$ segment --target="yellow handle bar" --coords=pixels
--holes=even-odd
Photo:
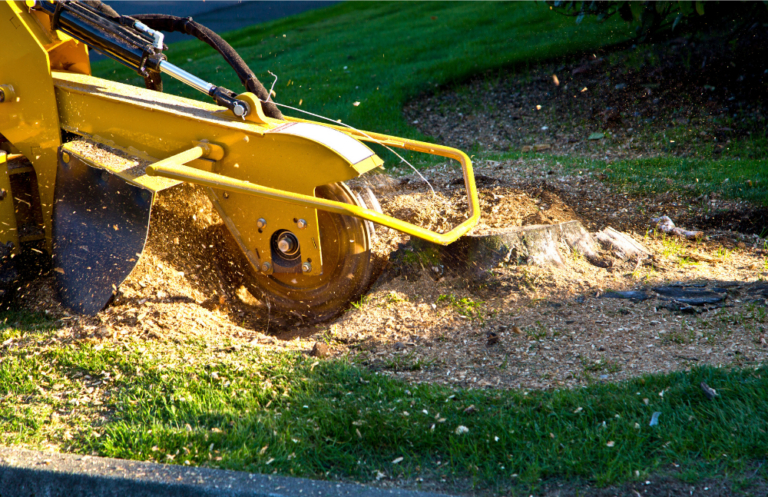
[[[199,145],[181,153],[160,161],[146,168],[146,174],[150,176],[159,176],[232,192],[258,196],[340,214],[353,216],[377,223],[438,244],[447,245],[455,241],[476,225],[480,217],[479,204],[471,161],[467,155],[458,150],[448,147],[374,133],[356,131],[336,126],[328,126],[351,135],[360,140],[384,144],[413,151],[427,153],[457,160],[461,165],[469,200],[469,218],[446,233],[438,233],[369,209],[341,202],[328,200],[264,186],[183,165],[190,161],[206,156],[209,151],[204,145]],[[292,121],[302,121],[298,119],[288,119]]]

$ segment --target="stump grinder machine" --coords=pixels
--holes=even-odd
[[[332,317],[368,289],[372,278],[372,222],[446,246],[475,226],[480,213],[470,159],[461,151],[433,144],[284,116],[245,62],[219,35],[190,19],[161,15],[122,16],[99,1],[0,1],[0,290],[7,295],[19,286],[19,280],[38,276],[42,267],[53,273],[62,303],[76,312],[95,315],[105,306],[137,263],[146,242],[152,206],[158,192],[187,182],[203,188],[222,221],[232,248],[237,251],[250,290],[273,310],[311,324]],[[383,214],[371,192],[354,193],[343,182],[383,166],[383,160],[366,144],[376,144],[455,159],[461,165],[468,198],[468,219],[442,235]],[[205,81],[167,61],[162,31],[180,31],[210,44],[230,64],[247,90],[240,94]],[[95,50],[131,68],[145,79],[146,89],[92,77],[88,50]],[[210,104],[162,93],[162,73],[212,97]],[[83,141],[98,153],[83,153]]]

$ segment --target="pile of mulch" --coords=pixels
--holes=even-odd
[[[64,343],[84,341],[195,341],[251,344],[271,350],[298,350],[309,354],[317,340],[330,343],[326,356],[355,355],[370,368],[416,382],[435,382],[473,388],[548,388],[616,380],[650,372],[679,370],[698,364],[757,365],[767,357],[765,322],[758,317],[755,281],[768,275],[763,238],[710,228],[702,241],[673,239],[654,232],[650,217],[667,214],[685,228],[696,229],[695,217],[706,209],[736,208],[738,203],[712,199],[706,204],[689,204],[672,193],[639,197],[614,190],[592,174],[572,175],[559,165],[541,171],[536,160],[476,163],[483,218],[478,233],[499,226],[556,223],[576,219],[592,231],[611,226],[629,234],[656,254],[642,265],[615,259],[611,267],[599,268],[573,253],[562,266],[501,265],[479,286],[459,278],[412,275],[379,281],[366,296],[337,319],[319,326],[278,328],[261,302],[243,288],[227,287],[216,253],[222,225],[202,190],[183,185],[164,192],[155,207],[147,246],[138,264],[106,309],[94,317],[73,315],[59,306],[51,279],[42,279],[19,291],[19,305],[59,320],[55,339]],[[367,180],[381,200],[384,211],[433,229],[445,230],[466,216],[466,201],[458,168],[445,164],[423,171],[436,193],[417,177],[373,176]],[[707,289],[725,287],[728,295],[722,306],[692,309],[695,314],[683,314],[650,287],[697,284]],[[407,240],[401,233],[379,228],[376,249],[382,254],[395,249]],[[653,296],[642,301],[601,298],[612,290],[639,290]]]

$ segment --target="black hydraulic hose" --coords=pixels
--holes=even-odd
[[[97,10],[103,14],[117,21],[121,18],[120,14],[119,14],[113,9],[110,6],[103,3],[99,0],[79,0],[84,4],[88,6]]]
[[[236,72],[247,91],[254,93],[261,100],[265,115],[277,119],[283,119],[283,115],[277,106],[271,101],[269,92],[259,80],[236,51],[220,36],[213,31],[189,18],[159,14],[141,14],[130,17],[143,23],[153,30],[172,32],[180,32],[197,38],[217,50]]]

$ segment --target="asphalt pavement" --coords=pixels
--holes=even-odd
[[[171,465],[88,456],[41,452],[15,448],[0,448],[0,497],[214,497],[379,497],[448,497],[440,494],[392,489],[383,489],[354,484],[323,481],[204,468]]]

